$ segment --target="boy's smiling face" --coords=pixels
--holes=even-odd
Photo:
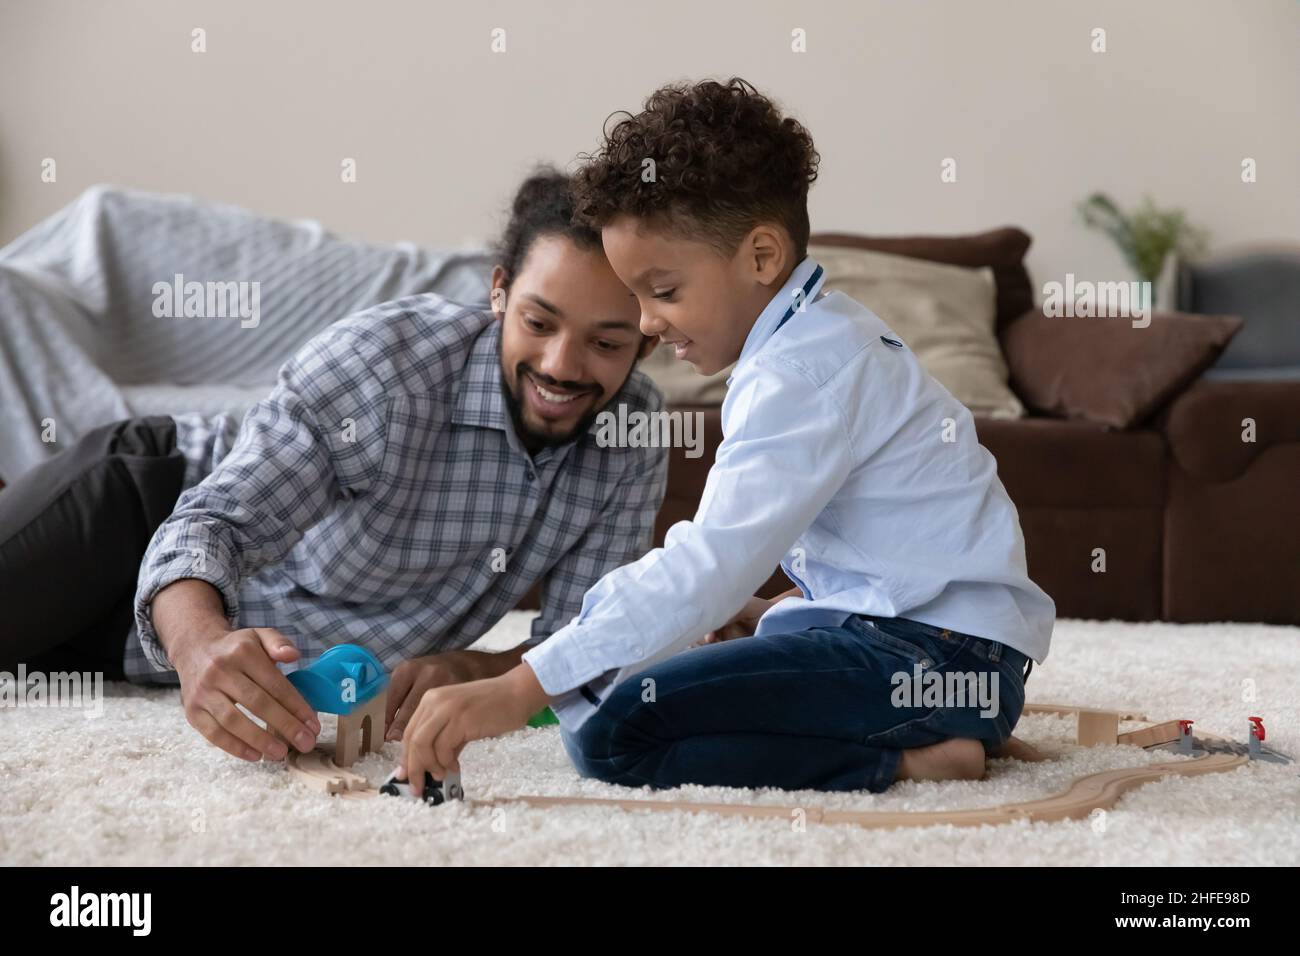
[[[611,220],[602,230],[602,243],[611,268],[636,297],[641,309],[640,331],[675,346],[677,358],[690,362],[701,374],[713,374],[737,360],[757,317],[793,271],[788,238],[779,227],[758,225],[744,237],[730,257],[706,241],[682,238],[627,214]]]

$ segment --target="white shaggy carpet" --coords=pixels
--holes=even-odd
[[[887,831],[688,814],[627,812],[599,807],[533,809],[519,805],[493,809],[451,804],[435,808],[387,797],[352,802],[315,793],[291,779],[281,764],[246,764],[210,747],[184,720],[177,693],[113,684],[99,720],[66,708],[0,709],[0,864],[116,865],[121,864],[423,864],[456,865],[561,864],[1294,865],[1300,862],[1300,765],[1252,764],[1227,773],[1155,782],[1125,796],[1114,810],[1092,820],[963,828],[942,826]],[[1242,741],[1250,714],[1264,716],[1270,746],[1300,757],[1300,629],[1247,624],[1171,625],[1065,620],[1058,623],[1049,662],[1035,668],[1027,688],[1029,701],[1139,709],[1155,720],[1192,717],[1199,729]],[[1076,748],[1071,720],[1051,716],[1027,716],[1016,733],[1062,759],[1041,765],[995,760],[985,781],[895,785],[885,795],[688,788],[673,792],[632,791],[578,778],[562,749],[556,728],[530,729],[467,747],[462,758],[463,780],[471,799],[522,793],[599,795],[899,810],[970,808],[1046,796],[1086,773],[1177,758],[1129,747]],[[525,638],[530,615],[515,612],[477,645],[503,649]],[[358,767],[376,782],[390,771],[400,747],[389,743],[384,756],[367,756]]]

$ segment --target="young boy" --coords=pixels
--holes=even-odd
[[[823,269],[805,254],[810,229],[805,200],[819,161],[808,132],[741,79],[659,89],[641,112],[618,123],[575,180],[577,215],[600,230],[609,264],[640,301],[642,331],[675,345],[677,354],[707,375],[736,362],[722,410],[724,436],[694,521],[675,524],[662,547],[602,578],[585,596],[580,614],[500,677],[427,692],[408,728],[404,760],[414,782],[455,769],[465,742],[514,729],[548,701],[561,720],[564,745],[581,774],[624,784],[669,787],[685,784],[882,791],[898,779],[974,779],[1008,740],[1023,707],[1027,663],[1047,656],[1055,612],[1054,602],[1028,578],[1019,520],[967,410],[925,372],[902,340],[875,314],[842,294],[823,291]],[[771,602],[750,597],[778,562],[799,588]]]

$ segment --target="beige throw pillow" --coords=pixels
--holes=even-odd
[[[875,313],[910,347],[924,368],[975,414],[1005,419],[1021,417],[1025,410],[1008,385],[1008,369],[995,334],[996,288],[990,268],[972,269],[861,249],[809,246],[808,254],[826,268],[826,288],[846,294]]]

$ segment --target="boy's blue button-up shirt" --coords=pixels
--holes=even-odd
[[[756,320],[733,372],[722,408],[723,436],[695,518],[675,524],[662,547],[608,574],[590,589],[575,620],[524,655],[566,729],[578,729],[615,684],[686,648],[730,619],[779,564],[804,595],[779,602],[760,620],[758,635],[840,624],[853,614],[903,617],[1001,642],[1040,662],[1047,657],[1056,605],[1027,575],[1024,541],[1017,513],[997,476],[995,458],[979,443],[970,411],[922,369],[915,355],[877,315],[839,291],[822,294],[823,270],[806,258]]]

